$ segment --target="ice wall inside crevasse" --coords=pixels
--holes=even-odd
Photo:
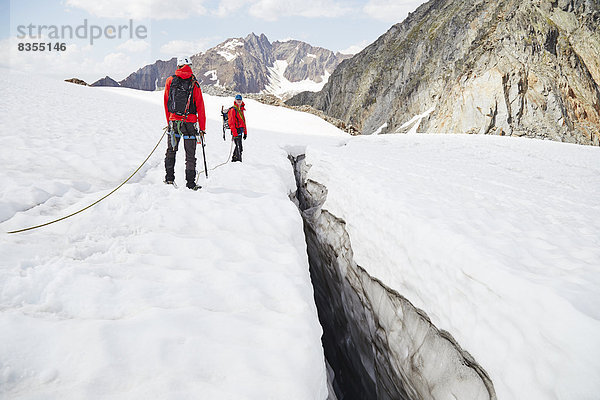
[[[339,399],[392,399],[396,400],[439,399],[496,399],[493,385],[487,374],[468,353],[459,346],[449,333],[438,329],[432,324],[425,312],[416,308],[404,297],[367,273],[363,268],[354,262],[350,240],[343,221],[321,207],[327,195],[327,187],[306,178],[307,167],[302,155],[292,159],[298,185],[296,199],[303,217],[312,278],[320,321],[324,331],[323,342],[326,357],[334,372],[333,386]]]

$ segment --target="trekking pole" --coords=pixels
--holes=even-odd
[[[225,137],[226,135],[226,131],[227,127],[226,124],[224,111],[224,107],[222,106],[221,110],[221,114],[223,118],[223,127],[222,125],[223,133],[223,140],[226,141]]]
[[[205,142],[204,133],[203,133],[199,136],[201,137],[201,141],[203,157],[205,173],[207,180],[208,178],[208,172],[206,160],[205,151]]]

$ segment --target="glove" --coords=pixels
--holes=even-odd
[[[246,132],[245,134],[244,132],[243,139],[246,140],[247,136]]]
[[[204,136],[206,133],[205,131],[201,130],[200,130],[198,135],[197,136],[197,143],[200,144],[205,145]]]

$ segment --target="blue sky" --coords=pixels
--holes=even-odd
[[[3,29],[0,33],[0,51],[3,57],[0,65],[62,78],[77,77],[90,82],[107,75],[119,80],[141,67],[158,59],[167,59],[177,55],[188,55],[204,51],[231,37],[246,37],[249,33],[264,34],[271,40],[297,39],[335,51],[354,53],[374,41],[394,24],[401,21],[424,1],[418,0],[232,0],[127,0],[0,0],[0,11]],[[66,52],[18,51],[18,45],[25,42],[66,43]],[[87,38],[49,37],[51,27],[69,26],[73,30],[83,25],[87,20],[87,28],[80,28],[80,33],[87,32]],[[121,38],[107,38],[103,32],[121,26]],[[128,27],[130,19],[135,29],[147,30],[145,35],[130,37]],[[96,26],[96,32],[103,31],[100,37],[90,44],[91,25]],[[42,26],[42,38],[37,38],[37,29]],[[29,25],[33,27],[34,37],[29,37]]]

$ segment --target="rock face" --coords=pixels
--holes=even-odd
[[[362,134],[406,132],[411,129],[429,133],[442,132],[527,136],[585,144],[600,145],[600,3],[595,0],[507,0],[502,2],[445,0],[432,0],[421,6],[404,21],[396,25],[360,53],[338,66],[323,89],[317,93],[301,93],[287,102],[292,105],[308,104],[359,128]],[[432,109],[430,113],[411,122],[412,118]]]
[[[268,74],[267,67],[273,64],[275,60],[272,53],[272,46],[264,34],[259,37],[251,33],[244,39],[238,38],[230,39],[208,50],[203,54],[192,56],[192,68],[202,86],[213,85],[244,93],[257,93],[264,89],[268,83]]]
[[[334,372],[333,386],[338,398],[349,399],[413,400],[428,399],[450,399],[497,400],[492,382],[484,370],[447,332],[438,330],[423,311],[416,308],[405,298],[371,276],[354,261],[350,238],[345,229],[345,222],[322,208],[328,189],[319,183],[306,179],[307,166],[302,155],[293,160],[298,187],[297,198],[304,222],[311,273],[320,321],[324,331],[323,340],[325,355]]]
[[[291,83],[309,80],[317,84],[324,84],[324,78],[328,77],[340,61],[350,57],[298,41],[275,42],[271,43],[264,34],[260,35],[251,34],[244,38],[229,39],[203,53],[196,54],[191,57],[193,71],[203,88],[212,86],[234,92],[249,93],[269,92],[274,80],[279,80],[279,72]],[[146,66],[131,74],[117,85],[144,90],[155,90],[164,88],[166,79],[173,74],[176,68],[176,57],[168,61],[160,61]],[[93,84],[97,86],[112,86],[115,81],[107,77]]]
[[[296,82],[308,79],[319,83],[323,81],[323,76],[330,74],[341,61],[351,57],[348,55],[344,55],[321,48],[311,46],[306,43],[294,40],[283,42],[273,42],[273,55],[275,60],[283,60],[287,62],[287,67],[284,73],[285,78],[292,82]]]
[[[73,83],[85,86],[89,86],[86,82],[80,79],[76,78],[69,78],[71,79],[66,79],[65,82]]]
[[[102,86],[115,87],[119,87],[120,85],[118,82],[108,76],[105,77],[100,79],[90,85],[91,86]]]
[[[177,62],[175,57],[167,61],[158,60],[154,64],[148,65],[131,74],[126,78],[119,82],[120,86],[137,89],[152,91],[159,89],[164,88],[166,79],[174,74]]]

